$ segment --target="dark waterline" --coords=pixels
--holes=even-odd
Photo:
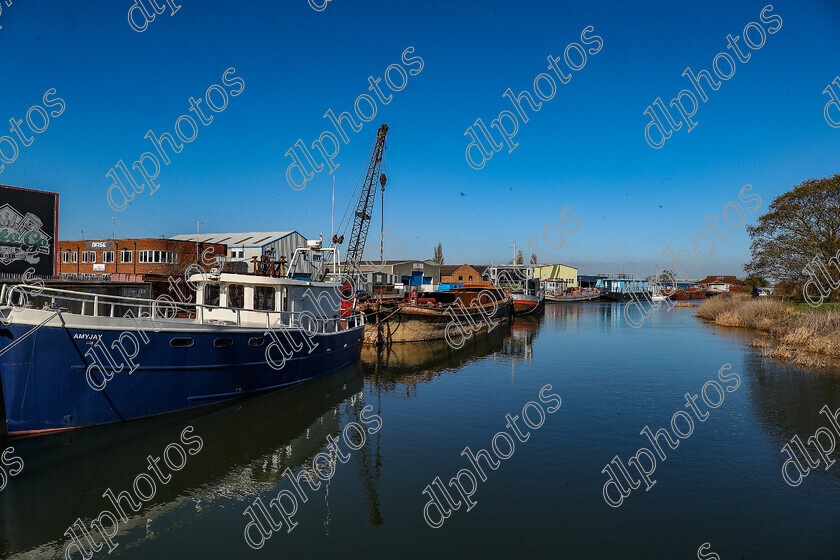
[[[695,558],[703,542],[722,558],[840,558],[840,465],[815,470],[795,489],[783,482],[781,447],[796,433],[804,440],[829,421],[818,412],[823,405],[840,409],[840,371],[810,371],[765,359],[749,347],[750,333],[717,329],[696,319],[689,307],[653,313],[638,330],[625,324],[620,303],[548,304],[544,318],[523,318],[469,341],[460,351],[441,344],[395,346],[381,353],[366,350],[361,363],[289,390],[194,412],[11,442],[26,466],[0,493],[1,557],[64,558],[65,530],[79,517],[88,522],[111,505],[102,492],[130,490],[136,475],[147,472],[147,455],[159,456],[191,424],[204,447],[122,527],[112,558],[342,557],[347,558],[563,557],[568,558]],[[634,490],[619,509],[608,506],[601,495],[607,476],[601,472],[615,454],[625,461],[649,442],[639,431],[670,426],[672,414],[685,408],[685,392],[696,394],[728,362],[742,382],[704,422],[694,422],[694,431],[656,465],[653,488]],[[242,537],[248,519],[242,512],[259,496],[266,505],[281,490],[294,488],[281,473],[310,467],[316,454],[328,451],[327,435],[335,437],[369,405],[383,425],[357,452],[341,447],[350,456],[316,492],[303,485],[309,500],[298,504],[295,530],[274,532],[260,550],[252,550]],[[436,530],[424,522],[425,488],[436,476],[446,481],[471,464],[460,451],[489,449],[495,433],[506,430],[505,414],[519,415],[547,383],[563,402],[524,442],[516,441],[513,455],[479,482],[471,512],[462,505]],[[109,556],[105,547],[94,558]]]

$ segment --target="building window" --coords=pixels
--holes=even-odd
[[[467,278],[469,278],[469,281],[472,281],[473,280],[473,276],[471,275]]]
[[[71,255],[71,263],[77,263],[78,257],[77,252],[72,252]]]
[[[270,286],[255,286],[255,295],[254,310],[260,310],[275,311],[275,289]]]
[[[121,262],[124,263],[131,263],[132,261],[132,252],[133,251],[124,249],[120,251],[121,255]]]
[[[66,252],[62,252],[62,263],[67,263],[69,262],[70,254],[69,252],[65,251]]]
[[[62,278],[62,279],[66,279],[70,276],[69,275],[68,273],[63,273],[61,274]]]
[[[106,263],[113,263],[114,261],[114,251],[104,251],[103,254],[103,262]]]
[[[94,251],[90,251],[89,254],[89,263],[96,263],[96,252]]]
[[[171,251],[163,251],[141,250],[138,253],[138,263],[159,264],[178,264],[178,253]],[[131,262],[131,258],[129,255],[129,260],[122,262]],[[130,253],[130,250],[125,252]]]
[[[178,253],[171,251],[162,251],[142,250],[138,252],[138,263],[161,264],[178,264]],[[122,262],[132,262],[130,260]]]
[[[458,279],[459,281],[463,281],[463,276],[459,276]]]
[[[88,261],[88,252],[86,251],[82,251],[81,254],[81,262],[83,263],[87,263]]]
[[[240,284],[230,284],[228,287],[228,307],[244,309],[244,285]]]

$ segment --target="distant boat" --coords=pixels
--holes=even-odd
[[[706,297],[707,290],[701,286],[697,285],[692,285],[688,286],[678,286],[670,298],[674,300],[686,300],[705,299]]]
[[[600,292],[601,297],[608,300],[613,301],[623,302],[635,300],[642,301],[647,301],[651,300],[651,293],[649,283],[647,280],[638,279],[622,275],[615,277],[602,277],[597,280],[596,285]]]
[[[538,314],[544,310],[545,302],[545,291],[542,286],[540,280],[531,278],[524,282],[524,288],[520,291],[513,291],[511,295],[513,302],[513,311],[514,315],[521,315]]]
[[[655,283],[652,286],[650,296],[650,300],[656,302],[660,302],[669,300],[671,293],[669,292],[666,296],[665,290],[662,289],[662,285]]]
[[[339,283],[245,274],[215,273],[193,275],[189,280],[197,286],[196,303],[177,303],[18,285],[14,290],[28,294],[28,306],[13,306],[5,283],[0,294],[0,317],[9,325],[0,331],[0,372],[9,434],[18,435],[56,431],[147,417],[235,399],[306,381],[354,362],[359,358],[364,326],[364,315],[340,316]],[[142,312],[155,320],[140,318]]]
[[[567,282],[563,280],[550,279],[543,282],[545,293],[545,299],[550,302],[571,302],[588,301],[597,299],[601,296],[601,292],[595,288],[567,288]]]
[[[512,293],[511,295],[513,302],[513,311],[514,315],[520,315],[537,314],[544,310],[545,303],[546,299],[544,295],[534,295],[522,293]]]

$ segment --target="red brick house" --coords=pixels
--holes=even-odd
[[[464,264],[459,266],[451,265],[440,265],[440,283],[461,283],[465,285],[480,286],[486,286],[492,283],[488,280],[484,279],[480,273],[472,266],[468,264]]]

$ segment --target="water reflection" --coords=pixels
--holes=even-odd
[[[782,364],[771,358],[765,358],[754,353],[745,357],[746,387],[751,408],[773,443],[780,449],[796,434],[804,442],[815,460],[818,456],[813,445],[808,445],[807,441],[821,425],[833,430],[827,415],[818,412],[826,404],[835,413],[840,406],[840,369],[808,370],[794,365]],[[840,469],[832,468],[826,471],[823,465],[817,469],[836,480],[840,480]],[[786,457],[780,453],[778,457],[780,465]]]
[[[361,350],[367,381],[379,391],[393,392],[404,386],[406,398],[415,395],[418,384],[430,382],[444,371],[461,369],[473,362],[491,357],[499,359],[510,359],[532,354],[531,346],[539,329],[539,318],[526,317],[516,317],[512,323],[502,322],[489,333],[485,331],[473,336],[462,348],[456,349],[443,340],[420,343],[403,343],[377,348],[367,345]]]
[[[6,557],[30,551],[38,557],[64,557],[65,531],[78,517],[88,521],[104,509],[114,509],[102,493],[109,487],[116,493],[131,489],[135,476],[146,471],[148,455],[160,456],[167,444],[177,441],[183,427],[191,424],[204,443],[201,452],[190,458],[187,468],[173,474],[170,483],[157,486],[157,494],[127,521],[115,538],[123,551],[157,535],[175,529],[218,499],[247,499],[278,486],[287,467],[294,472],[318,453],[327,450],[327,434],[339,438],[342,416],[357,418],[364,399],[361,367],[357,364],[298,386],[263,396],[201,410],[47,436],[12,441],[16,455],[23,458],[26,468],[0,492],[0,555]],[[362,449],[362,475],[376,511],[375,480],[380,475],[381,461],[378,457],[378,442],[369,443]],[[375,444],[377,459],[368,469],[370,449]],[[372,513],[372,523],[382,523],[378,513]],[[168,523],[152,523],[166,514]]]
[[[584,302],[545,303],[545,327],[549,327],[553,330],[577,330],[580,326],[582,318],[592,319],[599,318],[603,320],[604,324],[611,324],[623,319],[621,303],[613,302],[590,301]]]

